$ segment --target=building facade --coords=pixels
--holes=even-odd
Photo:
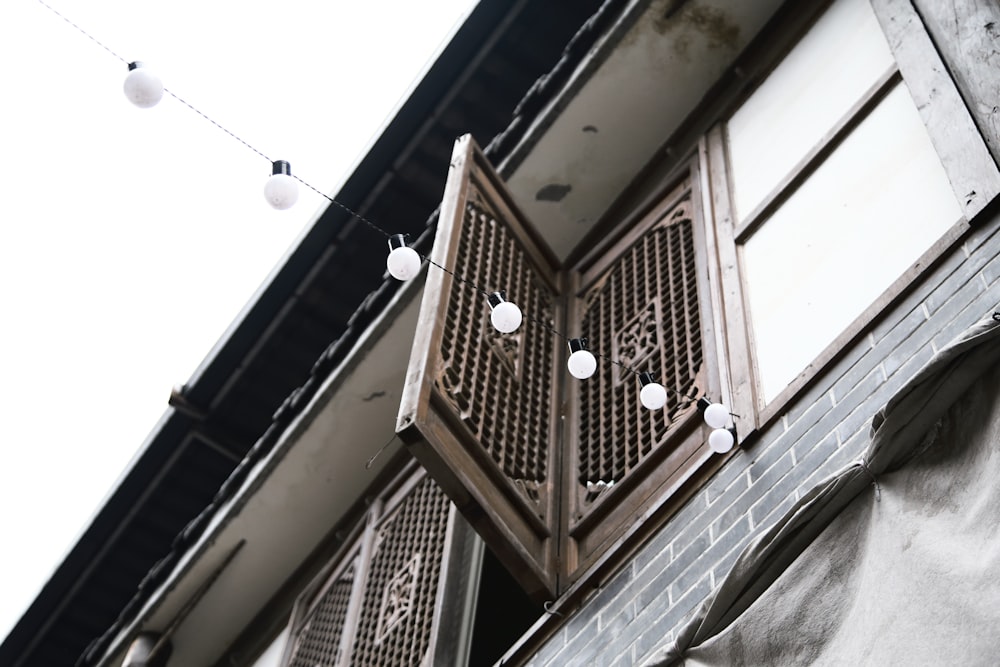
[[[610,0],[575,20],[570,41],[550,70],[526,91],[507,128],[485,138],[462,136],[439,168],[445,191],[415,246],[430,257],[418,279],[401,285],[387,276],[307,373],[204,511],[192,520],[109,628],[84,651],[83,665],[574,665],[670,664],[706,638],[690,629],[758,550],[813,497],[814,489],[843,468],[878,478],[868,467],[872,418],[951,340],[992,313],[1000,299],[1000,134],[995,103],[1000,87],[995,51],[1000,9],[959,2],[948,13],[932,0],[834,0],[827,2]],[[727,405],[737,447],[713,452],[697,398]],[[577,381],[566,371],[567,339],[583,337],[599,362],[592,378]],[[491,294],[500,291],[524,313],[520,328],[502,335],[491,325]],[[667,391],[666,405],[651,411],[641,405],[639,374],[649,372]],[[516,43],[519,7],[494,37]],[[367,245],[364,226],[344,227],[345,246]],[[180,394],[173,409],[194,411],[192,399]],[[374,204],[362,214],[385,224]],[[796,661],[823,660],[806,650]]]

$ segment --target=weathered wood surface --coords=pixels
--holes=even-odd
[[[914,0],[914,4],[955,82],[989,148],[994,160],[1000,165],[1000,4],[995,0]]]
[[[941,160],[965,216],[970,221],[1000,193],[1000,175],[997,166],[951,76],[910,0],[871,0],[872,6],[881,25],[905,82],[927,128],[932,142]],[[945,4],[943,0],[928,0],[927,4]],[[995,69],[991,76],[998,76]]]

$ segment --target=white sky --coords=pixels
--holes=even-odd
[[[0,523],[3,544],[0,571],[0,637],[5,637],[74,542],[165,409],[171,386],[184,383],[269,272],[326,201],[303,188],[295,208],[280,213],[269,208],[261,195],[270,164],[168,96],[156,107],[144,111],[129,104],[121,92],[126,66],[35,0],[4,0],[0,5],[0,184]],[[476,0],[261,1],[46,0],[126,60],[142,60],[159,73],[167,87],[272,158],[290,160],[294,172],[323,191],[334,193],[411,86]]]

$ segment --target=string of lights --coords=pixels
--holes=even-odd
[[[714,403],[705,397],[693,397],[657,382],[652,372],[639,370],[609,356],[589,349],[587,338],[571,338],[540,319],[524,313],[501,289],[490,289],[437,262],[407,245],[405,234],[392,234],[360,213],[343,204],[292,172],[287,160],[273,160],[260,150],[164,86],[159,76],[140,61],[127,61],[106,45],[42,0],[39,3],[119,60],[127,64],[128,70],[123,86],[125,97],[138,108],[153,108],[167,94],[271,164],[271,174],[264,186],[264,196],[269,205],[278,210],[288,210],[298,201],[300,184],[322,197],[388,240],[389,250],[386,262],[388,274],[400,281],[407,281],[419,275],[423,261],[446,273],[459,282],[475,290],[485,297],[490,309],[490,322],[501,335],[515,332],[525,320],[566,341],[571,351],[566,366],[573,377],[582,380],[592,377],[596,371],[598,358],[611,363],[636,376],[640,385],[640,403],[649,410],[661,410],[667,405],[669,392],[681,398],[685,405],[696,404],[708,426],[713,429],[709,438],[709,446],[718,453],[729,452],[735,441],[736,431],[729,418],[736,416],[720,403]]]

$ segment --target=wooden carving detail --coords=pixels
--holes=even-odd
[[[455,412],[461,419],[465,420],[469,418],[471,413],[471,402],[468,392],[464,389],[461,377],[455,367],[449,363],[442,368],[435,379],[440,394],[450,402]]]
[[[488,455],[522,498],[535,507],[541,500],[540,492],[547,477],[547,448],[549,440],[549,400],[552,347],[545,344],[543,331],[524,325],[514,334],[499,334],[489,322],[490,309],[484,297],[457,279],[451,287],[441,342],[441,358],[447,360],[435,379],[438,389],[470,431],[478,446]],[[543,321],[554,322],[554,298],[534,275],[532,266],[514,235],[474,190],[465,209],[462,228],[459,235],[456,272],[467,280],[494,290],[504,289],[526,314]]]
[[[594,377],[580,385],[579,465],[577,495],[578,507],[584,507],[610,495],[613,487],[623,481],[669,438],[670,430],[677,420],[694,410],[692,403],[681,396],[696,396],[700,390],[704,375],[692,219],[689,199],[683,199],[626,248],[588,292],[581,295],[584,309],[580,330],[586,331],[598,350],[604,340],[613,358],[637,371],[650,371],[668,390],[668,404],[664,410],[648,411],[639,404],[637,378],[632,372],[609,364],[600,365]]]
[[[383,591],[382,598],[375,635],[375,641],[378,645],[397,624],[409,614],[413,606],[415,597],[415,589],[419,581],[421,558],[420,553],[416,553],[387,583]]]
[[[356,639],[348,665],[393,665],[417,667],[422,664],[429,646],[447,526],[449,503],[440,488],[429,478],[416,485],[399,507],[381,523],[375,538],[359,615]]]
[[[650,303],[619,329],[614,338],[614,350],[615,358],[630,368],[643,369],[648,360],[656,353],[660,345],[659,334],[659,322],[661,321],[658,300]],[[625,381],[635,382],[634,374],[626,368],[619,368],[617,374],[617,382],[621,383]]]
[[[291,658],[288,663],[289,667],[313,667],[318,664],[327,665],[337,664],[340,659],[341,636],[347,615],[351,591],[357,569],[357,558],[340,573],[336,575],[318,601],[310,610],[306,621],[296,636]]]

